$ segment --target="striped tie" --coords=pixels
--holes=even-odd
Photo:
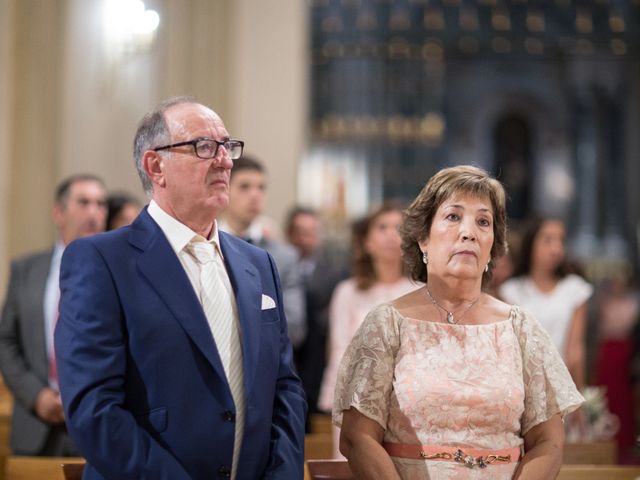
[[[245,410],[242,351],[236,306],[231,285],[223,263],[215,248],[215,242],[195,241],[190,242],[190,252],[200,266],[200,300],[214,339],[229,385],[236,409],[235,418],[235,438],[231,478],[235,479],[240,449],[242,444]]]

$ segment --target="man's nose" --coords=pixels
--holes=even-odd
[[[212,166],[219,168],[231,169],[233,166],[233,161],[224,145],[220,145],[218,149],[218,154],[213,158]]]

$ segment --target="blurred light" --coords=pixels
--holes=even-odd
[[[424,59],[428,61],[442,61],[444,54],[444,50],[438,39],[428,39],[424,44],[422,48],[422,54]]]
[[[430,8],[425,12],[424,17],[424,27],[429,30],[444,30],[445,26],[445,22],[442,11],[435,8]]]
[[[593,32],[593,23],[591,13],[588,9],[584,8],[578,10],[575,23],[577,32],[585,34]]]
[[[152,10],[145,10],[142,14],[138,22],[135,26],[135,32],[139,34],[151,34],[158,28],[159,24],[159,16],[157,12]]]
[[[574,190],[574,182],[572,178],[566,170],[559,166],[555,165],[550,167],[546,174],[546,178],[544,182],[548,189],[549,194],[558,201],[567,201],[572,198]]]
[[[538,55],[544,53],[544,47],[543,43],[540,39],[534,38],[527,38],[525,41],[525,48],[528,53]]]
[[[430,112],[424,117],[420,123],[420,130],[421,136],[433,142],[440,142],[445,132],[445,122],[443,116],[437,112]]]
[[[613,32],[620,33],[625,31],[625,21],[623,17],[619,15],[612,14],[609,19],[609,24],[610,28]]]
[[[377,26],[377,18],[372,12],[368,11],[364,11],[359,14],[356,21],[357,28],[361,31],[369,31],[374,30]]]
[[[477,12],[473,9],[467,7],[461,10],[459,18],[459,24],[461,29],[470,31],[479,29],[479,23],[477,15]]]
[[[627,47],[625,41],[621,39],[611,39],[611,48],[612,52],[616,55],[626,55],[627,51]]]
[[[526,22],[527,28],[531,31],[536,32],[540,32],[544,31],[545,27],[544,15],[542,11],[529,10],[527,14]]]
[[[104,14],[105,30],[107,46],[113,56],[118,57],[133,53],[138,53],[149,49],[155,39],[155,34],[160,22],[160,17],[156,11],[146,9],[144,3],[140,0],[106,0]]]
[[[494,11],[492,14],[491,21],[492,25],[495,30],[507,31],[511,29],[511,20],[507,12],[503,11]]]
[[[400,10],[393,13],[390,18],[389,25],[391,30],[400,31],[408,30],[411,26],[411,21],[408,13],[402,10]]]

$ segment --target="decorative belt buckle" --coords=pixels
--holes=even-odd
[[[476,464],[476,460],[473,456],[469,455],[467,455],[460,449],[459,449],[455,452],[454,457],[454,461],[464,464],[465,466],[469,468],[473,468]]]
[[[477,466],[482,469],[495,462],[509,462],[511,458],[510,454],[505,456],[497,455],[479,456],[475,458],[473,456],[465,454],[460,448],[455,453],[453,457],[454,461],[461,463],[465,466],[469,468],[473,468]]]

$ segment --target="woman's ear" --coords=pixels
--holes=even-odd
[[[417,242],[420,249],[423,253],[427,251],[428,251],[429,240],[428,237],[425,237],[421,240],[420,240]]]

